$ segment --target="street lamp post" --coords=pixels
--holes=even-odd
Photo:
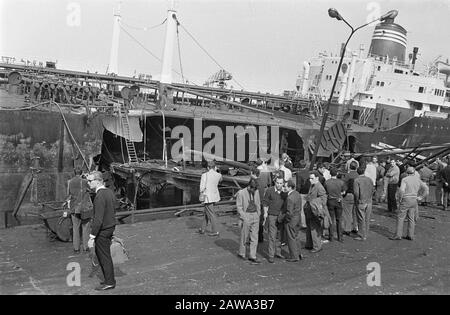
[[[319,133],[319,137],[316,143],[313,156],[312,157],[310,165],[310,170],[313,170],[314,165],[316,161],[318,152],[324,132],[325,127],[328,117],[329,113],[329,109],[334,92],[339,74],[345,53],[347,45],[354,33],[360,29],[364,27],[377,21],[384,21],[389,18],[394,18],[399,13],[395,10],[392,10],[382,16],[378,19],[367,23],[360,26],[355,29],[342,17],[335,8],[328,9],[328,14],[331,18],[335,18],[343,21],[351,28],[351,32],[344,45],[342,49],[340,59],[334,80],[329,98],[325,108],[323,116]]]

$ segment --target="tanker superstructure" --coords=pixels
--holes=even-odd
[[[337,118],[347,115],[353,122],[373,128],[375,132],[369,137],[365,134],[352,134],[355,145],[350,150],[355,151],[366,151],[379,140],[393,146],[416,145],[420,141],[434,143],[450,142],[450,122],[448,118],[450,111],[450,85],[448,80],[450,64],[436,59],[425,71],[419,72],[416,66],[418,47],[414,47],[411,53],[407,54],[407,30],[395,23],[393,18],[376,25],[368,52],[365,51],[365,45],[360,45],[359,51],[346,51],[343,63],[333,97],[332,114]],[[304,98],[315,98],[324,100],[329,97],[340,56],[323,53],[308,62],[304,62],[302,74],[297,81],[297,96]]]

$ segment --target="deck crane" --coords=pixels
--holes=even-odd
[[[208,78],[208,79],[204,84],[204,86],[211,87],[215,86],[216,85],[221,88],[225,88],[226,86],[226,82],[224,82],[232,79],[232,74],[228,72],[223,69],[221,69]]]

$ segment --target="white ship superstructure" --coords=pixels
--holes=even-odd
[[[365,46],[361,45],[359,51],[346,51],[341,70],[333,96],[333,103],[338,103],[336,115],[341,116],[349,111],[352,119],[362,123],[371,121],[375,126],[390,116],[397,115],[391,122],[400,123],[411,117],[427,116],[447,118],[450,111],[450,86],[448,79],[450,72],[450,66],[448,62],[436,61],[420,74],[415,67],[418,48],[414,47],[413,51],[405,63],[406,41],[406,30],[394,23],[392,19],[378,25],[375,29],[370,48],[368,54],[363,50]],[[325,100],[329,98],[341,54],[334,54],[321,53],[319,56],[303,64],[303,71],[296,84],[297,96]]]

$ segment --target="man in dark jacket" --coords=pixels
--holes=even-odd
[[[443,187],[443,210],[446,211],[447,211],[448,204],[448,200],[450,189],[450,164],[447,164],[440,172],[440,177],[442,181]]]
[[[321,239],[322,235],[322,226],[320,218],[318,215],[314,214],[311,204],[314,200],[315,201],[319,200],[323,208],[326,208],[327,196],[326,192],[319,180],[319,173],[316,171],[312,171],[309,178],[311,183],[307,198],[307,206],[305,206],[305,215],[307,223],[306,240],[306,249],[311,249],[311,253],[316,253],[322,250],[322,243]]]
[[[96,194],[94,201],[94,216],[92,224],[92,229],[88,246],[93,247],[95,242],[95,250],[105,281],[95,288],[97,290],[107,290],[114,289],[116,285],[114,274],[114,268],[110,251],[111,241],[116,226],[114,203],[115,205],[115,197],[113,192],[104,186],[103,178],[101,172],[95,171],[88,175],[87,179],[89,185],[92,190],[95,190]]]
[[[345,183],[341,180],[337,178],[337,170],[334,168],[330,170],[331,179],[330,179],[325,182],[325,188],[328,196],[327,205],[329,213],[331,218],[331,222],[329,230],[329,241],[332,241],[334,232],[336,231],[338,241],[343,242],[342,227],[341,221],[342,213],[342,196],[345,190]]]
[[[68,181],[67,198],[72,220],[73,228],[73,244],[75,253],[80,253],[80,225],[82,230],[81,241],[83,252],[84,252],[89,250],[87,245],[90,232],[90,222],[92,215],[92,204],[90,199],[88,183],[86,179],[82,178],[82,172],[81,168],[75,168],[74,171],[75,176]],[[85,214],[89,214],[86,218]]]
[[[296,262],[303,258],[300,252],[298,241],[298,236],[299,230],[300,220],[301,198],[299,193],[295,189],[295,184],[292,179],[287,182],[286,212],[286,215],[284,221],[287,237],[287,242],[290,254],[290,258],[286,260],[289,262]]]
[[[281,216],[282,209],[285,199],[285,194],[282,190],[284,183],[284,178],[281,176],[275,180],[275,186],[269,187],[266,191],[262,202],[264,211],[264,217],[263,221],[268,221],[268,236],[269,240],[268,245],[268,260],[270,263],[274,263],[274,257],[284,258],[281,254],[280,240],[277,240],[277,233],[281,226],[278,220]]]
[[[309,174],[309,170],[307,169],[307,165],[305,161],[301,160],[299,163],[300,168],[296,175],[297,181],[296,185],[297,189],[297,190],[300,194],[302,203],[301,208],[301,227],[305,229],[306,229],[306,221],[304,212],[304,208],[306,203],[306,198],[308,194],[310,186]]]
[[[342,203],[343,208],[342,219],[343,234],[348,235],[353,231],[357,233],[357,228],[356,209],[354,197],[353,190],[354,179],[358,177],[358,173],[356,171],[358,164],[355,162],[351,162],[349,166],[350,171],[344,177],[346,195],[345,193]]]
[[[393,158],[390,163],[390,167],[387,171],[385,175],[387,182],[387,193],[388,211],[391,212],[396,212],[397,210],[397,205],[396,194],[398,189],[398,185],[400,178],[400,170],[395,160]]]

